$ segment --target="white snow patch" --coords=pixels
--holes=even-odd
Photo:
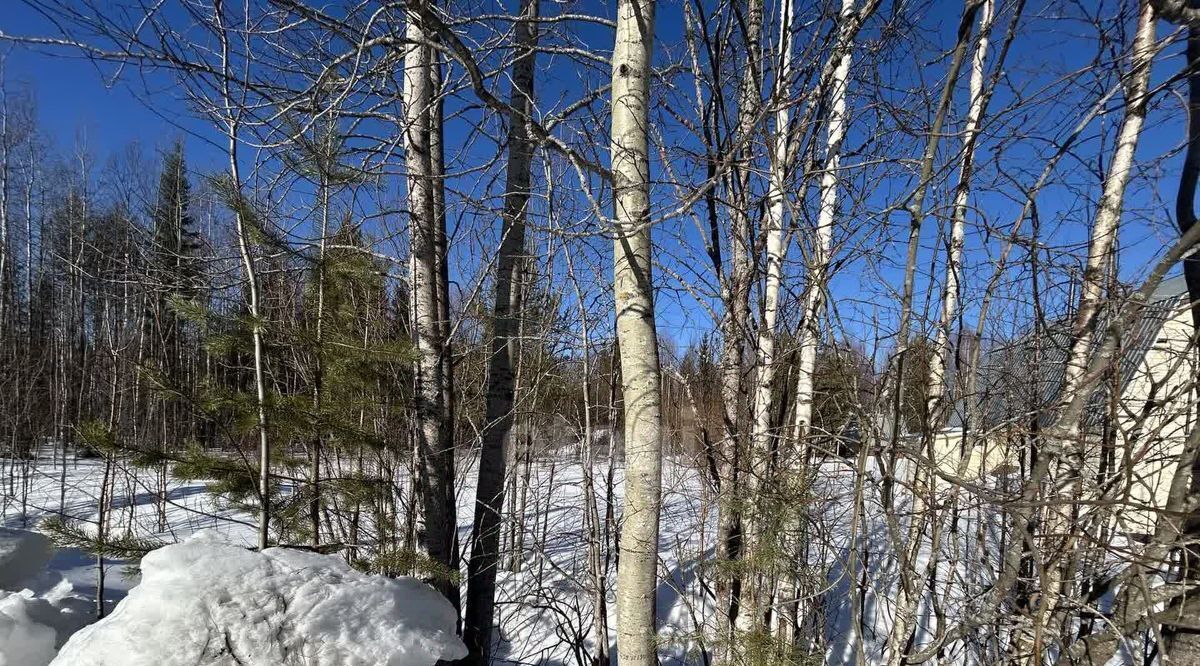
[[[43,665],[48,664],[55,654],[56,633],[55,629],[37,621],[35,616],[46,610],[53,611],[45,600],[36,599],[29,595],[0,591],[0,666],[10,666]]]
[[[346,665],[428,666],[440,659],[456,659],[467,655],[465,647],[455,634],[456,615],[451,605],[432,588],[414,579],[367,575],[350,568],[341,557],[273,547],[259,553],[202,536],[150,552],[141,562],[142,580],[107,618],[76,633],[63,648],[53,664],[76,666],[154,666],[240,664],[247,666],[273,666],[291,664],[322,666]]]
[[[70,596],[71,590],[70,584],[64,581],[48,596],[37,596],[30,589],[17,593],[0,591],[0,666],[45,666],[53,659],[58,648],[64,644],[70,636],[93,619],[90,603],[76,596]]]
[[[91,620],[91,603],[75,594],[72,584],[51,572],[44,571],[55,550],[48,538],[41,534],[19,530],[0,528],[0,666],[46,666],[68,637]],[[40,594],[31,588],[42,590]]]

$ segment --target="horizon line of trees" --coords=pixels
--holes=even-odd
[[[4,94],[0,150],[0,350],[10,490],[47,447],[60,463],[87,450],[105,465],[97,524],[52,523],[57,532],[111,557],[126,534],[114,533],[110,489],[125,464],[153,472],[164,532],[169,478],[204,479],[232,506],[257,514],[258,548],[281,544],[338,552],[373,572],[420,574],[460,609],[469,664],[487,664],[496,656],[498,573],[521,568],[531,466],[564,452],[584,468],[584,575],[578,585],[591,613],[591,649],[575,645],[580,662],[610,664],[609,590],[621,662],[637,666],[657,663],[663,458],[676,453],[704,476],[703,503],[716,515],[710,550],[700,555],[706,602],[696,640],[704,663],[800,663],[824,659],[827,577],[839,570],[849,592],[856,663],[877,658],[892,666],[966,654],[983,663],[1102,663],[1133,643],[1152,659],[1200,653],[1188,616],[1195,606],[1200,430],[1170,434],[1173,404],[1195,413],[1195,330],[1168,378],[1154,381],[1143,405],[1124,404],[1121,361],[1160,281],[1182,263],[1190,304],[1200,303],[1194,196],[1200,173],[1200,10],[1184,0],[1114,0],[1048,12],[1019,0],[966,0],[958,6],[878,0],[687,2],[617,0],[609,12],[526,0],[502,10],[469,2],[363,1],[335,9],[300,0],[180,2],[179,13],[80,0],[32,0],[64,33],[3,38],[171,78],[190,111],[209,123],[228,160],[215,174],[189,173],[180,143],[165,152],[153,177],[132,157],[96,172],[85,150],[56,165],[42,149],[29,96]],[[853,472],[850,536],[838,545],[819,501],[830,457]],[[710,321],[688,349],[674,350],[660,317],[663,298]],[[1035,347],[1013,386],[989,387],[984,370],[1010,341]],[[972,476],[972,459],[997,442],[1017,453],[1004,479]],[[998,428],[986,419],[990,390],[1013,392],[1029,413]],[[475,480],[471,537],[460,543],[455,496],[468,474]],[[1122,245],[1142,237],[1159,243],[1148,270],[1121,267]],[[1173,228],[1154,223],[1169,198],[1159,190],[1182,153]],[[1149,509],[1155,527],[1126,549],[1123,524]],[[1137,487],[1166,487],[1166,505],[1140,506]],[[958,423],[957,468],[941,463],[950,425]],[[868,608],[889,601],[881,636]],[[1145,457],[1162,461],[1153,481],[1140,478]],[[655,13],[667,11],[684,29],[669,32]],[[1164,79],[1162,62],[1182,56],[1183,66]],[[978,571],[952,581],[965,561]]]

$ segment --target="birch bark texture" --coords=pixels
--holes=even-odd
[[[773,394],[776,370],[776,341],[779,295],[782,283],[782,266],[785,252],[784,237],[786,163],[789,145],[791,62],[792,0],[784,0],[780,7],[775,78],[771,98],[773,106],[774,127],[770,136],[768,186],[762,233],[765,238],[766,257],[761,316],[756,348],[756,378],[753,399],[753,425],[747,482],[747,499],[762,508],[761,490],[772,482],[768,477],[771,471]],[[745,607],[737,619],[738,630],[753,631],[762,627],[766,610],[770,605],[772,572],[756,567],[743,600]],[[747,560],[756,560],[764,540],[775,537],[763,531],[767,516],[757,515],[752,511],[746,516]]]
[[[651,273],[652,252],[649,213],[648,105],[655,16],[655,0],[619,0],[612,65],[611,110],[611,166],[614,200],[614,292],[616,316],[616,332],[621,351],[621,361],[626,477],[617,589],[617,641],[622,665],[651,666],[657,663],[655,644],[655,600],[661,478],[662,426],[660,369]]]
[[[1103,299],[1124,201],[1125,190],[1132,172],[1134,156],[1146,115],[1149,96],[1148,87],[1151,61],[1155,52],[1155,13],[1151,2],[1144,0],[1140,4],[1137,30],[1131,54],[1131,67],[1125,81],[1125,107],[1116,142],[1089,239],[1088,252],[1080,287],[1079,303],[1073,324],[1071,344],[1061,395],[1070,401],[1083,384],[1093,341],[1091,337]],[[1079,419],[1059,420],[1066,428],[1063,434],[1064,441],[1078,433]]]
[[[1061,412],[1046,437],[1042,453],[1052,460],[1052,477],[1057,481],[1056,498],[1065,502],[1047,505],[1043,532],[1046,537],[1042,550],[1046,560],[1071,548],[1076,529],[1071,509],[1075,502],[1086,500],[1080,480],[1084,470],[1084,446],[1079,437],[1083,410],[1088,401],[1079,399],[1082,391],[1090,391],[1087,375],[1095,344],[1094,336],[1114,255],[1114,247],[1123,208],[1125,192],[1132,172],[1135,153],[1147,112],[1151,63],[1157,51],[1155,33],[1156,12],[1151,0],[1141,0],[1139,7],[1136,35],[1131,51],[1130,69],[1124,80],[1124,112],[1089,238],[1088,253],[1081,281],[1079,302],[1072,328],[1071,341],[1061,391],[1062,401]],[[1052,620],[1061,602],[1071,573],[1058,564],[1047,564],[1041,579],[1042,594],[1029,632],[1018,635],[1019,654],[1029,655],[1029,664],[1040,663],[1045,638],[1053,633]]]
[[[437,240],[434,190],[433,165],[430,141],[433,101],[432,57],[420,14],[409,12],[404,55],[404,142],[408,185],[413,299],[411,304],[418,355],[416,405],[417,482],[421,496],[421,517],[418,529],[418,545],[435,564],[446,569],[440,572],[428,572],[431,584],[449,599],[457,598],[449,574],[457,566],[453,556],[454,522],[453,507],[453,451],[446,440],[444,398],[443,329],[439,321]]]
[[[833,57],[836,63],[829,81],[829,107],[826,129],[825,158],[820,177],[818,217],[808,270],[808,275],[798,345],[798,365],[794,415],[796,442],[801,445],[811,423],[813,406],[814,384],[813,380],[820,337],[821,312],[832,251],[833,231],[837,213],[838,186],[841,150],[847,127],[846,93],[852,56],[852,39],[861,23],[853,24],[854,0],[842,0],[839,18],[840,39]]]
[[[721,321],[721,393],[723,404],[723,444],[719,470],[719,512],[716,550],[718,562],[733,562],[741,558],[742,542],[741,490],[746,436],[744,388],[746,369],[745,333],[749,312],[750,277],[752,272],[749,249],[752,243],[747,192],[751,177],[751,155],[741,154],[733,169],[738,186],[730,187],[729,198],[736,203],[731,207],[730,266],[721,285],[724,310]],[[747,53],[741,78],[738,83],[738,112],[735,145],[745,141],[753,132],[758,119],[761,95],[763,0],[747,0],[744,39]],[[731,645],[740,601],[740,580],[735,567],[728,567],[729,573],[719,573],[717,585],[721,639],[716,643],[718,652]]]
[[[938,423],[946,402],[947,383],[946,374],[953,348],[952,337],[954,322],[958,315],[958,304],[961,288],[966,219],[969,203],[970,183],[974,165],[974,155],[980,132],[981,123],[988,97],[984,89],[989,37],[995,14],[994,0],[984,0],[980,10],[979,37],[972,59],[969,86],[969,106],[964,125],[958,181],[954,191],[950,235],[947,251],[946,273],[942,293],[942,302],[934,353],[930,360],[927,414]]]
[[[947,117],[975,23],[975,17],[983,0],[964,0],[964,6],[957,32],[957,37],[935,114],[929,127],[919,169],[917,183],[904,206],[909,216],[908,240],[895,355],[887,393],[891,411],[891,421],[882,491],[884,506],[890,511],[893,506],[896,468],[902,432],[905,382],[905,368],[910,345],[909,337],[912,323],[916,272],[921,231],[926,214],[925,200],[935,173],[935,162],[942,137],[942,127]]]

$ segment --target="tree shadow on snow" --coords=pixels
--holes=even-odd
[[[118,495],[113,497],[112,510],[127,508],[131,505],[136,506],[152,505],[161,501],[158,493],[154,491],[137,492],[131,499],[128,495]],[[167,502],[176,502],[185,498],[206,493],[208,488],[203,485],[189,485],[169,489],[166,495]]]

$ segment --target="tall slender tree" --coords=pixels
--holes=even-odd
[[[1094,349],[1093,334],[1097,328],[1113,262],[1113,255],[1127,187],[1134,168],[1134,158],[1148,109],[1151,64],[1158,49],[1155,37],[1156,12],[1151,0],[1139,0],[1134,42],[1130,49],[1130,69],[1124,81],[1124,109],[1108,171],[1104,179],[1101,196],[1091,228],[1077,307],[1073,318],[1070,341],[1060,393],[1063,404],[1053,427],[1046,434],[1039,456],[1050,465],[1051,476],[1059,485],[1054,492],[1066,503],[1047,506],[1043,532],[1048,540],[1070,540],[1073,529],[1069,503],[1081,500],[1080,478],[1084,472],[1086,442],[1080,438],[1084,404],[1079,397],[1091,392],[1085,380]],[[1063,599],[1069,573],[1063,561],[1046,565],[1041,582],[1042,593],[1030,629],[1019,634],[1019,648],[1032,665],[1040,661],[1051,623]]]
[[[650,666],[657,663],[655,610],[662,469],[662,408],[659,352],[653,299],[649,156],[649,90],[655,22],[655,0],[619,0],[612,65],[611,104],[611,164],[614,204],[614,288],[617,338],[620,345],[626,472],[617,587],[617,639],[621,662],[632,666]]]
[[[742,583],[735,564],[742,557],[743,543],[742,497],[743,469],[751,429],[747,423],[750,412],[746,404],[747,365],[746,342],[752,269],[751,250],[753,243],[750,197],[753,155],[750,143],[760,119],[763,71],[762,34],[764,21],[762,0],[748,0],[743,11],[740,4],[733,5],[744,13],[735,32],[745,46],[744,66],[737,84],[737,118],[732,144],[742,146],[729,176],[724,179],[730,202],[729,262],[726,267],[718,261],[714,269],[722,273],[721,291],[723,310],[720,325],[722,344],[720,361],[723,421],[723,436],[718,459],[719,507],[716,550],[718,561],[724,563],[717,582],[721,638],[717,642],[719,651],[731,646],[739,612]],[[715,256],[720,257],[719,234],[714,231]],[[717,112],[708,113],[714,128],[719,128]],[[714,199],[710,213],[716,226],[717,209]],[[721,150],[715,145],[712,152]]]
[[[499,542],[504,496],[506,470],[504,445],[514,422],[514,373],[515,341],[521,309],[520,289],[515,280],[525,248],[525,218],[530,195],[531,165],[534,146],[527,125],[533,113],[533,80],[538,29],[535,22],[539,9],[539,0],[522,0],[518,19],[515,26],[517,55],[513,62],[508,121],[508,156],[492,314],[492,337],[488,362],[485,418],[481,436],[481,448],[470,559],[468,565],[468,588],[463,636],[470,652],[468,662],[481,665],[489,663],[495,614],[495,584],[499,560]]]
[[[962,132],[962,146],[960,150],[958,182],[954,190],[951,218],[951,228],[946,251],[947,257],[935,349],[930,361],[930,381],[926,411],[935,425],[940,419],[947,400],[947,368],[951,359],[954,323],[957,317],[963,282],[963,259],[966,223],[976,151],[982,122],[991,89],[985,89],[986,61],[990,34],[995,13],[995,0],[984,0],[979,17],[979,35],[971,61],[968,109]]]
[[[780,294],[783,278],[783,261],[786,253],[784,236],[790,133],[790,94],[792,79],[793,0],[784,0],[780,3],[773,89],[770,97],[774,119],[768,142],[768,181],[762,232],[766,249],[761,311],[757,339],[755,362],[756,373],[752,405],[753,423],[746,487],[747,498],[754,498],[755,510],[748,512],[745,531],[746,555],[751,561],[749,588],[743,595],[744,606],[738,618],[739,628],[756,633],[766,627],[767,611],[771,606],[774,583],[773,569],[763,556],[765,541],[779,538],[768,529],[768,514],[776,511],[772,503],[762,501],[764,495],[776,481],[772,476],[776,432],[773,406],[775,393],[777,330]]]
[[[435,190],[444,184],[434,177],[431,137],[435,100],[433,59],[422,11],[408,11],[404,54],[404,121],[403,134],[408,184],[408,208],[413,299],[411,305],[418,356],[416,405],[417,483],[420,490],[422,515],[418,536],[419,544],[437,571],[430,572],[433,585],[449,599],[457,600],[456,570],[457,564],[454,554],[455,523],[453,478],[454,454],[449,437],[445,399],[444,328],[441,324],[442,311],[439,299],[438,214]]]

